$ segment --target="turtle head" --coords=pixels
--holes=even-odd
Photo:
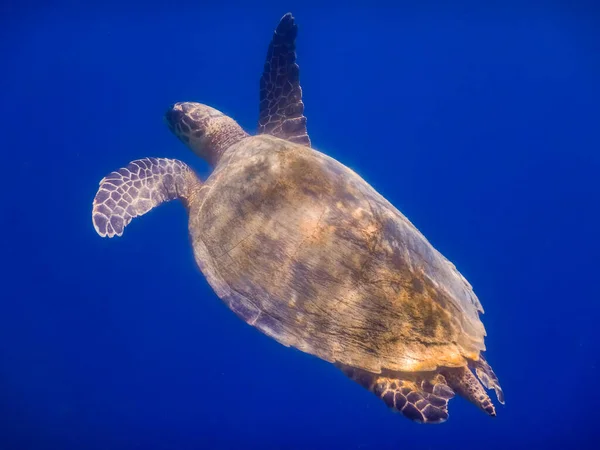
[[[204,159],[213,167],[217,165],[220,158],[227,148],[244,138],[248,136],[236,121],[210,106],[193,102],[179,102],[172,105],[165,114],[165,120],[170,130],[196,154]]]

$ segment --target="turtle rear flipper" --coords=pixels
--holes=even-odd
[[[498,378],[491,367],[487,362],[483,355],[480,355],[479,361],[469,361],[469,367],[474,370],[478,378],[486,389],[494,389],[497,398],[500,403],[504,405],[505,401],[503,391],[500,385]]]
[[[453,390],[448,386],[444,377],[438,373],[405,373],[395,372],[391,374],[376,374],[348,366],[336,364],[346,375],[381,398],[387,406],[393,410],[401,413],[407,418],[420,423],[442,423],[448,419],[447,402],[455,395]]]
[[[449,386],[458,394],[472,403],[491,416],[496,416],[495,408],[490,398],[482,385],[473,373],[469,367],[458,367],[454,368],[444,368],[441,372],[446,379]]]
[[[189,167],[184,163],[178,160],[162,158],[146,158],[132,161],[128,166],[111,173],[102,179],[93,203],[92,217],[94,226],[98,234],[103,237],[121,236],[125,227],[133,218],[144,214],[164,202],[175,199],[181,199],[187,204],[190,196],[200,187],[200,181]]]

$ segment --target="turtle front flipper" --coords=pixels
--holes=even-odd
[[[446,421],[448,417],[447,402],[455,395],[453,391],[447,384],[444,376],[438,373],[406,373],[395,372],[388,374],[376,374],[341,364],[336,364],[346,375],[381,398],[387,406],[393,410],[401,413],[410,420],[421,423],[441,423]]]
[[[260,105],[258,129],[258,134],[269,134],[283,139],[310,147],[311,143],[307,132],[306,121],[302,99],[302,91],[299,81],[299,67],[296,62],[295,41],[297,34],[297,26],[291,13],[287,13],[282,18],[272,37],[260,81]]]
[[[175,199],[181,199],[187,204],[191,196],[200,186],[200,181],[191,169],[184,163],[178,160],[162,158],[146,158],[132,161],[128,166],[111,173],[102,179],[97,193],[93,201],[92,220],[97,233],[103,237],[121,236],[126,225],[130,223],[131,219],[144,214],[164,202]]]

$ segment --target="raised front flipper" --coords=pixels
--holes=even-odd
[[[425,373],[415,374],[411,373],[375,374],[359,369],[339,364],[336,364],[346,375],[381,398],[388,407],[403,414],[407,418],[420,423],[441,423],[447,420],[448,416],[447,402],[454,397],[454,392],[446,383],[445,377],[437,373]]]
[[[299,67],[296,62],[295,41],[297,33],[297,26],[291,13],[287,13],[281,20],[273,35],[269,46],[263,73],[260,80],[260,105],[258,129],[258,134],[268,134],[310,147],[311,143],[307,131],[302,92],[299,81]]]
[[[132,161],[128,166],[111,173],[102,179],[97,193],[93,201],[92,217],[94,226],[98,234],[103,237],[121,236],[126,225],[130,223],[131,219],[144,214],[164,202],[175,199],[182,199],[186,205],[190,197],[200,186],[200,181],[189,167],[184,163],[178,160],[162,158],[146,158]]]

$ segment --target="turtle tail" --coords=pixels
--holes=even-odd
[[[129,224],[132,218],[142,215],[164,202],[176,199],[182,200],[187,208],[192,195],[200,188],[200,181],[193,171],[184,163],[178,160],[162,158],[144,158],[130,162],[126,167],[110,173],[100,181],[99,188],[93,201],[92,219],[95,230],[100,236],[105,237],[121,236],[125,227]]]

